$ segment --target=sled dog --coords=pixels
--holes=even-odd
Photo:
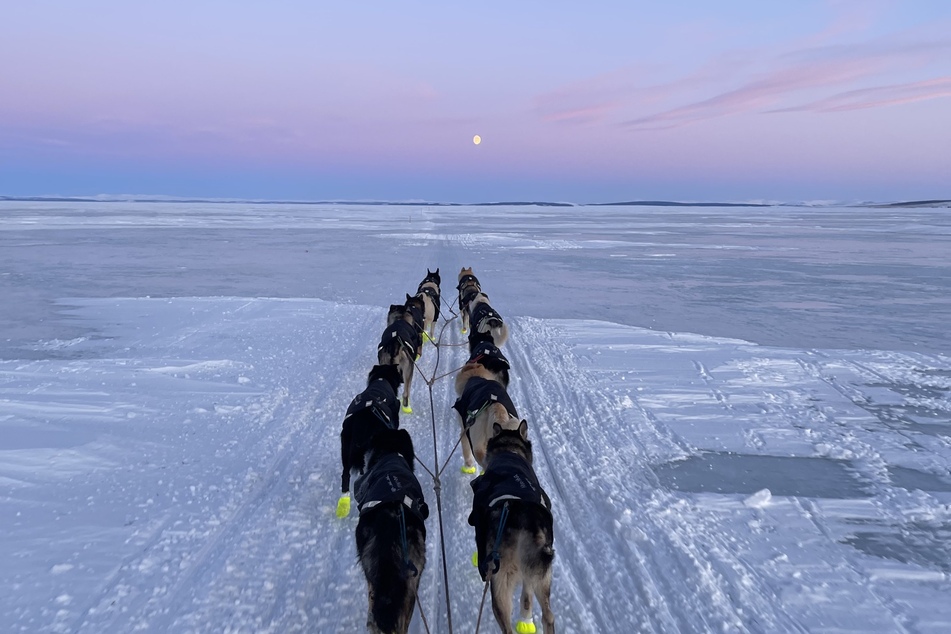
[[[476,294],[481,292],[481,286],[479,280],[473,273],[471,267],[467,268],[463,267],[459,273],[457,289],[458,291],[458,304],[462,321],[462,333],[466,334],[469,328],[469,304]]]
[[[468,311],[472,332],[491,335],[493,342],[496,346],[501,347],[507,339],[509,334],[508,329],[502,318],[489,304],[489,299],[486,294],[479,292],[470,300]]]
[[[421,329],[421,300],[407,296],[407,302],[403,305],[391,305],[388,315],[388,325],[382,335],[378,350],[378,363],[382,365],[398,365],[404,383],[401,405],[403,413],[412,413],[410,402],[410,391],[416,359],[422,347]]]
[[[406,634],[415,608],[419,583],[426,563],[426,533],[425,524],[429,511],[414,471],[415,456],[411,438],[407,430],[387,430],[374,435],[364,458],[365,469],[355,480],[354,493],[360,514],[355,536],[358,560],[366,578],[368,590],[367,626],[369,631],[378,634]]]
[[[500,383],[507,389],[510,381],[509,373],[510,363],[498,347],[493,343],[491,334],[472,331],[469,335],[468,340],[470,355],[466,364],[475,363],[481,365],[493,374],[492,378]]]
[[[340,437],[342,470],[341,477],[341,496],[338,501],[337,516],[344,517],[350,513],[350,488],[352,473],[364,470],[364,455],[374,435],[384,429],[397,429],[399,425],[399,402],[397,391],[402,379],[398,367],[394,365],[376,365],[369,372],[366,389],[355,396],[348,408],[343,421]]]
[[[475,463],[485,466],[486,445],[490,437],[494,424],[499,424],[502,428],[517,429],[520,422],[516,409],[502,383],[496,380],[494,373],[479,363],[467,363],[455,378],[455,386],[458,398],[453,406],[460,416],[463,436],[461,440],[464,462],[462,473],[475,473]]]
[[[553,546],[553,522],[550,499],[541,487],[532,466],[532,449],[527,437],[527,423],[523,420],[517,430],[505,430],[498,424],[493,426],[493,436],[488,442],[486,472],[470,482],[473,492],[473,508],[468,520],[475,530],[479,571],[483,579],[490,578],[493,612],[503,634],[510,634],[513,592],[518,581],[522,583],[517,632],[535,631],[532,616],[533,594],[540,604],[545,634],[555,634],[555,622],[550,599],[554,553]]]
[[[427,275],[417,288],[417,296],[424,301],[423,323],[423,337],[427,338],[431,341],[435,341],[434,336],[435,325],[440,315],[440,282],[441,280],[438,267],[434,273],[427,268]]]

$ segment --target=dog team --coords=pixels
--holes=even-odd
[[[460,416],[464,474],[475,474],[477,463],[484,471],[470,483],[474,495],[468,523],[475,528],[476,552],[474,559],[483,580],[489,579],[493,612],[503,634],[511,634],[512,599],[517,582],[522,584],[516,633],[529,634],[536,631],[532,616],[533,596],[540,604],[545,634],[555,633],[550,600],[554,553],[551,503],[534,473],[527,421],[520,419],[508,392],[510,364],[500,349],[509,336],[508,326],[490,304],[471,268],[463,268],[458,275],[458,304],[463,334],[468,334],[469,357],[454,379],[458,398],[453,407]],[[391,305],[378,350],[377,364],[369,372],[366,389],[356,395],[346,411],[341,432],[341,491],[336,516],[345,518],[350,512],[351,481],[359,515],[356,531],[357,557],[368,583],[368,631],[376,633],[406,633],[414,612],[420,578],[426,564],[426,522],[430,512],[414,470],[415,456],[411,434],[400,428],[399,413],[411,414],[410,391],[415,365],[426,339],[435,343],[435,326],[440,314],[440,270],[428,271],[413,297],[407,293],[405,303]]]

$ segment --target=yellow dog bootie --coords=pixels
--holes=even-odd
[[[349,515],[351,504],[351,498],[349,492],[340,496],[338,500],[336,511],[336,516],[339,518],[343,518]]]
[[[463,474],[475,474],[476,472],[476,468],[475,466],[471,466],[463,465],[460,470]]]
[[[519,620],[516,625],[516,632],[519,634],[536,634],[536,627],[533,621],[523,621]]]

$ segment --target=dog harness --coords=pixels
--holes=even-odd
[[[440,297],[438,292],[430,286],[423,287],[421,283],[416,295],[425,294],[430,298],[434,306],[434,322],[438,320],[440,315]]]
[[[463,288],[473,282],[477,288],[481,290],[481,286],[479,281],[477,277],[471,274],[469,274],[462,277],[459,281],[457,286],[457,290],[462,290]]]
[[[492,343],[490,336],[489,339],[479,341],[473,348],[468,363],[481,363],[483,358],[487,358],[495,360],[498,364],[492,364],[504,366],[504,369],[510,369],[510,364],[499,348]],[[475,337],[470,334],[470,342]]]
[[[374,415],[390,429],[399,429],[399,421],[400,402],[390,383],[385,378],[379,378],[370,382],[364,391],[355,396],[348,408],[344,418],[344,422],[352,416],[367,409],[371,410]]]
[[[475,306],[470,315],[470,320],[473,325],[473,330],[482,331],[484,326],[493,319],[498,321],[500,327],[503,322],[502,318],[487,302],[481,302]]]
[[[473,493],[473,508],[467,522],[473,526],[495,505],[506,500],[514,500],[538,505],[551,515],[551,501],[547,494],[541,487],[532,466],[519,454],[511,452],[499,452],[494,454],[485,473],[470,482]]]
[[[421,346],[422,342],[420,331],[416,327],[402,319],[398,319],[384,330],[380,343],[378,347],[378,352],[388,348],[395,338],[403,347],[407,348],[412,358],[415,358],[417,349]]]
[[[478,377],[472,377],[466,383],[462,394],[456,401],[453,407],[461,416],[467,433],[477,417],[485,408],[494,403],[501,403],[511,416],[518,417],[515,407],[504,387],[496,381]]]
[[[382,503],[399,502],[424,522],[428,517],[429,511],[418,480],[403,456],[397,453],[390,453],[383,456],[361,477],[355,482],[354,495],[361,516]]]

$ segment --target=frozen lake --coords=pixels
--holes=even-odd
[[[659,330],[738,338],[762,344],[809,348],[865,348],[951,352],[951,212],[947,209],[588,207],[451,207],[126,203],[0,203],[0,288],[7,299],[0,311],[10,345],[42,336],[64,336],[51,302],[62,297],[209,296],[315,297],[331,301],[375,304],[396,285],[414,286],[419,267],[440,266],[447,272],[472,264],[494,281],[493,295],[527,316],[596,319]]]
[[[513,331],[503,350],[512,362],[512,399],[529,422],[539,478],[553,500],[556,554],[552,601],[561,632],[948,632],[951,628],[951,354],[951,209],[578,207],[447,207],[158,203],[0,202],[0,533],[0,630],[14,632],[348,632],[363,629],[366,585],[354,561],[354,517],[336,519],[340,420],[372,365],[387,306],[414,290],[428,268],[441,267],[443,296],[451,300],[459,267],[471,265]],[[431,409],[423,382],[414,383],[414,415],[403,418],[423,462],[450,460],[442,479],[450,600],[455,631],[473,632],[483,584],[467,560],[475,545],[467,517],[472,495],[452,449],[458,436],[451,380],[435,382]],[[432,517],[420,604],[435,632],[447,630],[437,524]],[[420,365],[429,374],[452,371],[466,358],[461,348],[427,346]],[[449,323],[443,342],[462,342],[457,323]],[[417,469],[432,508],[432,481]],[[410,631],[425,631],[417,616]]]

